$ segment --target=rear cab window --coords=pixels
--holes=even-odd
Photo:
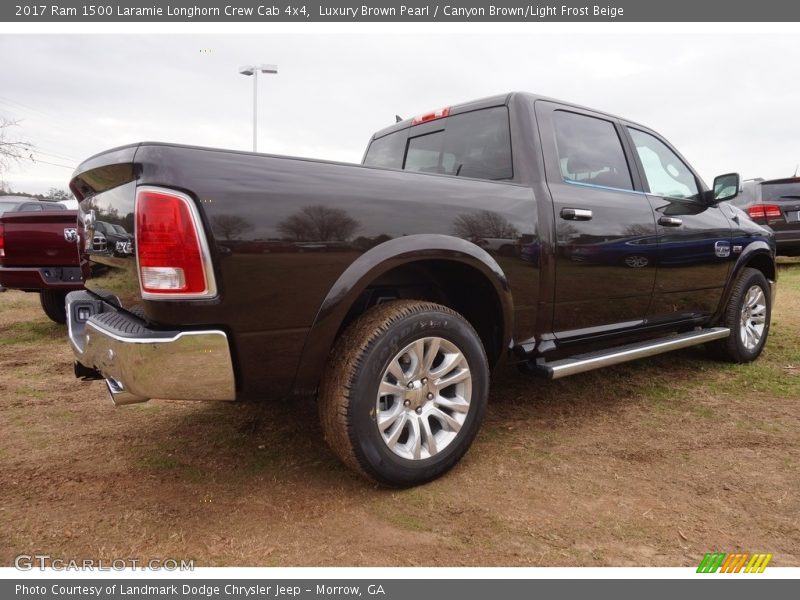
[[[512,157],[508,110],[504,105],[457,114],[426,123],[424,127],[414,126],[387,134],[371,142],[363,162],[365,166],[401,169],[411,171],[492,180],[504,180],[513,178]]]

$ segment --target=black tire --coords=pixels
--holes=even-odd
[[[488,401],[489,369],[484,348],[476,332],[462,316],[446,307],[428,301],[398,300],[374,306],[350,325],[335,344],[323,377],[319,397],[319,412],[325,439],[332,450],[345,464],[363,476],[390,487],[408,487],[424,483],[442,475],[457,463],[469,448],[480,426]],[[451,374],[466,370],[471,386],[471,398],[455,412],[440,403],[448,401],[447,393],[460,400],[455,387],[425,388],[427,380],[410,374],[428,373],[438,382],[449,380]],[[422,370],[409,366],[405,388],[399,378],[389,374],[390,363],[403,368],[403,359],[411,356],[410,345],[415,342],[422,343],[423,355],[415,364]],[[408,458],[397,453],[406,452],[398,441],[392,449],[384,437],[390,431],[404,430],[397,437],[421,455]],[[398,415],[383,434],[378,425],[379,414],[398,410]],[[452,425],[442,425],[441,412],[463,421],[458,429],[451,430]],[[378,398],[379,386],[387,383],[398,391]],[[460,356],[458,367],[443,366],[448,356]],[[422,364],[432,355],[428,371]],[[446,444],[436,440],[437,436],[447,438]]]
[[[753,361],[761,354],[769,334],[772,302],[768,281],[761,271],[751,268],[745,268],[735,282],[721,321],[719,325],[730,328],[731,332],[730,337],[706,345],[712,357],[720,360],[736,363],[745,363]],[[764,316],[765,320],[763,330],[757,342],[749,347],[742,338],[743,325],[742,320],[742,313],[749,291],[755,287],[759,288],[763,294],[765,301]]]
[[[67,292],[59,290],[43,290],[39,292],[41,306],[46,315],[53,321],[59,324],[66,324],[66,314],[65,299]]]

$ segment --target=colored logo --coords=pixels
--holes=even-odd
[[[722,553],[706,553],[697,569],[696,573],[737,573],[741,572],[748,573],[763,573],[772,558],[772,554],[757,553],[753,554],[743,553],[728,554]]]

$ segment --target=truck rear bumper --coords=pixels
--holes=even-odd
[[[18,289],[30,291],[46,289],[77,290],[83,288],[80,267],[0,267],[0,286],[10,289]]]
[[[77,362],[76,375],[91,378],[104,378],[113,402],[120,405],[147,401],[152,398],[190,400],[235,400],[235,382],[230,350],[226,334],[219,330],[185,331],[159,331],[148,329],[142,321],[118,308],[118,303],[112,295],[102,297],[87,291],[75,291],[67,295],[66,301],[68,333]]]

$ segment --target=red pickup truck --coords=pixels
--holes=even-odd
[[[39,292],[43,310],[50,319],[58,323],[66,323],[65,298],[67,292],[84,288],[79,262],[77,211],[64,209],[63,205],[44,202],[31,202],[26,198],[17,203],[3,202],[0,211],[0,288],[17,289],[29,292]],[[35,203],[37,208],[30,208]]]

